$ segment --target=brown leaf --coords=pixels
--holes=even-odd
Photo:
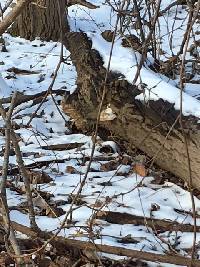
[[[103,203],[102,201],[98,200],[93,204],[91,206],[95,208],[99,208],[102,207]]]
[[[109,171],[116,170],[118,168],[119,164],[119,162],[115,160],[111,160],[113,161],[110,161],[106,163],[101,165],[100,170],[103,171]]]
[[[121,163],[121,164],[126,165],[130,165],[132,161],[131,157],[126,155],[124,156],[123,157]]]
[[[31,171],[28,170],[30,177],[30,182],[33,184],[39,184],[48,183],[52,181],[52,179],[49,175],[44,172],[34,171],[31,170]]]
[[[144,165],[139,163],[136,163],[133,168],[135,173],[143,177],[147,176],[147,171]]]
[[[66,168],[66,172],[72,174],[78,174],[79,172],[72,166],[67,166]]]
[[[112,42],[113,38],[114,32],[110,30],[105,30],[105,31],[101,33],[102,37],[108,42]]]

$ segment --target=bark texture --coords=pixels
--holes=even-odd
[[[129,142],[130,146],[136,147],[147,154],[162,168],[185,180],[189,185],[189,176],[188,161],[183,132],[177,119],[179,115],[179,111],[175,110],[173,104],[166,102],[161,99],[157,101],[151,101],[145,104],[137,100],[136,96],[141,93],[136,86],[130,84],[125,80],[118,80],[118,75],[114,73],[110,72],[106,87],[107,92],[104,103],[104,109],[109,105],[117,116],[115,120],[101,122],[100,126],[112,132],[113,135],[121,138]],[[96,121],[97,112],[102,93],[106,70],[103,66],[103,62],[101,57],[97,51],[93,50],[91,42],[84,33],[67,33],[64,40],[65,46],[70,50],[72,59],[76,67],[78,76],[77,81],[78,90],[74,95],[67,97],[65,101],[66,105],[73,105],[87,122],[85,126],[91,128]],[[197,117],[184,117],[184,134],[188,137],[189,152],[192,171],[193,187],[200,189],[200,131]],[[177,120],[175,127],[171,129],[176,120]]]
[[[185,145],[183,132],[178,122],[172,130],[171,128],[177,119],[179,112],[175,110],[173,105],[160,99],[161,100],[144,103],[137,100],[136,96],[141,93],[136,86],[130,84],[125,80],[118,80],[119,74],[110,72],[108,76],[106,87],[106,95],[104,103],[104,110],[109,104],[116,116],[115,120],[101,122],[100,126],[110,131],[114,135],[127,141],[132,147],[136,147],[143,151],[153,159],[156,164],[188,182],[189,178],[188,160]],[[77,91],[71,96],[67,96],[63,102],[63,107],[66,113],[72,116],[78,124],[79,128],[91,129],[95,123],[99,104],[101,100],[102,92],[104,85],[106,70],[103,65],[103,60],[97,51],[92,48],[92,43],[84,33],[78,33],[70,32],[67,23],[65,16],[65,0],[60,1],[62,13],[63,37],[63,43],[70,52],[72,60],[77,70]],[[40,4],[45,7],[29,4],[20,16],[15,26],[21,36],[30,39],[34,39],[38,35],[41,39],[58,41],[60,37],[60,19],[58,9],[58,1],[44,0]],[[193,186],[200,190],[200,131],[197,117],[184,117],[184,134],[188,137],[189,153],[192,172]]]
[[[61,7],[64,12],[65,9],[65,0],[59,1],[59,6],[57,0],[51,1],[53,0],[35,0],[25,6],[23,10],[10,30],[11,34],[16,36],[20,36],[26,39],[33,40],[37,37],[40,37],[41,40],[49,41],[51,40],[56,41],[60,40],[61,32],[60,16],[59,9]],[[65,23],[64,28],[69,27]]]
[[[2,22],[0,22],[0,35],[2,35],[13,22],[19,15],[26,6],[27,4],[31,2],[31,0],[19,0],[16,5],[8,15],[7,14],[5,18],[4,18]]]

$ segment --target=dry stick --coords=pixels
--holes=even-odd
[[[26,5],[32,1],[33,0],[19,0],[15,6],[10,13],[6,16],[5,17],[1,23],[0,21],[0,35],[2,35],[7,29],[15,20],[20,14]]]
[[[17,95],[17,97],[15,103],[15,107],[23,103],[25,103],[31,100],[33,100],[33,104],[35,99],[43,97],[46,93],[48,91],[43,91],[39,93],[37,93],[34,95],[25,95],[19,92]],[[11,102],[12,98],[13,97],[7,97],[5,98],[1,98],[1,103],[4,104],[9,104]],[[56,90],[57,89],[53,90],[53,93],[61,95],[65,95],[64,94],[66,91],[62,89],[58,89]]]
[[[1,9],[1,14],[0,15],[2,18],[3,20],[3,15],[8,8],[9,8],[13,1],[14,0],[8,0],[4,7],[2,8]],[[1,3],[0,5],[1,7]]]
[[[72,5],[77,5],[75,4],[81,5],[90,9],[95,9],[100,6],[97,6],[85,0],[67,0],[66,3],[67,1],[67,5],[68,7]]]
[[[107,221],[109,223],[116,224],[120,224],[125,225],[123,224],[141,225],[145,225],[144,219],[143,216],[133,215],[135,214],[123,213],[115,211],[105,211],[107,210],[100,211],[96,208],[93,207],[92,209],[97,213],[96,218],[99,219]],[[193,225],[191,224],[185,224],[177,222],[178,221],[163,220],[151,217],[146,217],[147,222],[149,226],[149,227],[154,228],[155,226],[156,230],[158,230],[163,232],[170,231],[192,232],[193,230]],[[200,226],[197,226],[198,231],[200,231]],[[90,206],[86,205],[87,207],[91,209],[91,208]]]
[[[8,113],[6,114],[2,104],[0,100],[0,112],[4,120],[6,128],[5,131],[5,135],[6,143],[5,148],[3,165],[2,172],[2,178],[0,184],[0,195],[2,211],[2,216],[4,225],[6,229],[6,233],[9,239],[13,249],[16,255],[21,255],[21,252],[14,232],[13,227],[10,220],[9,211],[7,200],[6,189],[6,185],[8,170],[9,163],[10,145],[10,138],[11,122],[11,118],[13,110],[15,105],[15,101],[17,94],[14,94],[12,98],[12,99]],[[18,264],[22,263],[21,259],[17,259]]]
[[[152,12],[151,11],[151,2],[150,2],[146,0],[145,1],[147,10],[149,19],[148,18],[149,24],[148,22],[148,27],[151,31],[152,27],[151,21],[152,19],[152,14],[150,14],[155,12],[154,11],[152,6]],[[154,29],[152,33],[151,39],[152,55],[155,60],[156,60],[156,46],[155,41],[156,43],[155,36],[155,27],[154,25]],[[153,6],[153,2],[152,5]]]
[[[174,2],[173,2],[166,7],[166,8],[159,12],[161,13],[159,15],[161,16],[175,6],[183,4],[185,1],[186,0],[178,0]]]
[[[145,42],[145,34],[143,28],[142,22],[139,9],[138,5],[137,0],[133,0],[134,6],[136,11],[138,24],[139,24],[140,34],[141,39],[142,43]]]
[[[194,11],[191,7],[190,9],[189,16],[186,30],[184,34],[183,40],[179,51],[177,54],[177,57],[181,55],[183,52],[186,41],[187,41],[188,33],[190,31],[190,27],[193,19],[193,11]]]
[[[0,15],[3,19],[3,10],[0,2]]]
[[[10,128],[10,134],[11,140],[13,144],[16,156],[16,160],[18,164],[19,168],[20,171],[23,177],[24,182],[25,186],[26,193],[29,210],[29,215],[31,228],[38,229],[35,219],[34,207],[33,205],[31,189],[30,184],[29,175],[24,165],[20,149],[16,135],[12,127],[11,121],[9,126]],[[6,121],[6,114],[2,104],[1,105],[1,111],[4,121]],[[11,119],[11,112],[9,112],[9,115]],[[13,102],[13,110],[15,104]],[[17,97],[17,92],[15,97],[16,99]]]
[[[140,74],[141,69],[146,59],[147,51],[147,46],[150,40],[154,30],[157,20],[159,16],[159,12],[161,3],[161,0],[159,0],[158,3],[158,4],[154,17],[153,21],[151,26],[152,26],[146,39],[142,46],[142,53],[140,61],[137,67],[137,71],[134,78],[133,83],[134,84],[135,84]]]
[[[22,156],[17,138],[15,133],[13,129],[11,129],[11,138],[14,148],[16,156],[16,160],[20,171],[22,175],[25,187],[26,195],[28,204],[29,212],[29,216],[31,228],[36,229],[38,229],[35,219],[34,205],[33,204],[31,188],[30,183],[30,176],[25,167],[24,162]]]
[[[184,77],[185,69],[184,67],[185,59],[190,38],[190,34],[192,30],[192,28],[197,18],[200,8],[200,0],[198,0],[197,9],[193,16],[192,20],[190,21],[189,28],[187,32],[183,49],[183,54],[180,71],[180,124],[184,140],[187,158],[188,163],[189,185],[190,197],[191,195],[192,208],[194,224],[194,233],[192,250],[190,267],[194,266],[192,262],[195,257],[196,243],[196,233],[197,231],[196,218],[195,201],[193,191],[193,182],[191,166],[189,151],[188,144],[188,138],[184,130],[183,121],[183,99],[184,81]]]
[[[57,65],[53,78],[45,95],[41,102],[38,106],[37,108],[30,118],[27,124],[28,127],[31,123],[33,119],[36,115],[39,110],[45,101],[47,99],[48,95],[52,93],[53,86],[55,82],[56,78],[58,74],[58,72],[63,61],[62,49],[62,45],[61,48],[61,50],[60,59]]]
[[[63,39],[64,32],[63,20],[64,18],[63,17],[65,14],[65,12],[63,12],[63,8],[66,8],[63,6],[61,6],[60,0],[57,0],[58,8],[59,12],[60,24],[60,38],[61,44],[60,59],[60,63],[59,61],[60,65],[63,61],[64,63],[63,48],[64,50]],[[52,93],[52,89],[51,87],[50,94],[55,105],[60,115],[63,119],[65,121],[65,125],[68,126],[68,131],[69,135],[71,133],[69,121],[66,120],[64,116],[60,110]]]
[[[156,32],[156,28],[154,24],[154,28],[153,30],[151,39],[152,45],[152,54],[154,59],[156,60],[157,58],[157,47]],[[156,12],[156,6],[154,6],[155,4],[152,0],[152,4],[153,14],[155,10]],[[149,25],[150,29],[152,27],[151,22],[151,18],[149,23],[150,27]],[[158,22],[158,26],[159,24],[159,17],[157,21]],[[159,26],[157,27],[159,28]]]
[[[171,52],[172,55],[174,55],[173,50],[173,38],[174,34],[173,36],[175,30],[176,20],[175,18],[171,28],[171,34],[169,33],[169,45]],[[176,19],[178,12],[178,6],[176,8],[175,17]],[[169,31],[169,27],[168,30]]]
[[[123,30],[123,26],[125,21],[125,17],[126,19],[125,13],[129,8],[130,4],[130,0],[127,0],[126,3],[126,6],[124,10],[124,6],[125,6],[124,4],[122,9],[120,6],[118,10],[119,11],[115,11],[119,14],[120,17],[119,26],[120,24],[119,28],[121,32],[122,28],[124,33],[126,28],[125,26]],[[119,10],[123,10],[123,14],[122,14]],[[122,31],[121,34],[123,34]],[[112,6],[111,4],[110,6]]]
[[[46,246],[56,238],[61,231],[65,225],[68,219],[68,216],[72,213],[73,207],[73,206],[79,197],[86,182],[91,165],[95,149],[96,141],[97,137],[98,127],[100,119],[100,114],[102,109],[103,103],[106,93],[106,83],[108,78],[108,74],[110,69],[110,65],[111,61],[115,38],[117,30],[117,26],[119,21],[119,16],[117,16],[117,17],[114,34],[113,35],[112,43],[110,52],[108,65],[105,77],[103,91],[102,98],[100,103],[99,108],[97,119],[95,132],[93,138],[93,144],[89,162],[87,167],[86,172],[81,182],[78,190],[75,197],[73,199],[71,205],[62,222],[60,226],[54,234],[38,249],[36,251],[29,254],[19,256],[17,256],[21,258],[29,256],[34,255],[39,252],[43,250]],[[125,0],[122,2],[124,3]]]
[[[111,254],[130,257],[148,261],[157,262],[168,263],[185,266],[185,265],[189,265],[191,260],[190,258],[175,254],[169,253],[171,254],[160,254],[151,252],[147,252],[119,247],[107,245],[95,244],[95,248],[94,246],[91,242],[87,241],[83,241],[74,239],[67,238],[59,236],[57,237],[53,236],[53,238],[48,238],[53,235],[50,233],[44,232],[38,233],[27,227],[15,222],[12,222],[14,229],[18,231],[34,238],[38,237],[38,234],[42,238],[48,239],[52,241],[55,239],[54,241],[59,243],[64,246],[66,245],[69,248],[73,248],[83,250],[85,250],[85,248],[90,249],[93,251],[95,251],[97,247],[98,251],[99,251]],[[200,261],[195,259],[193,261],[195,267],[200,267]],[[30,253],[32,254],[27,254],[23,256],[29,257],[27,256],[32,255],[35,253]],[[1,216],[0,218],[0,222],[2,220]]]

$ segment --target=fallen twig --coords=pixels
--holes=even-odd
[[[149,252],[135,250],[119,247],[107,245],[99,244],[95,244],[95,245],[90,242],[61,237],[62,236],[57,236],[52,239],[52,245],[55,245],[55,241],[59,243],[63,246],[65,246],[69,249],[86,250],[97,251],[116,255],[125,256],[142,260],[150,261],[155,262],[169,263],[179,265],[183,265],[185,266],[190,264],[191,260],[190,258],[179,255],[175,255],[161,254]],[[33,238],[38,237],[46,240],[51,238],[54,234],[41,231],[42,232],[37,232],[25,226],[15,222],[12,222],[13,226],[16,230]],[[192,262],[195,267],[200,267],[200,261],[196,259],[193,259]],[[3,219],[0,217],[0,221]]]

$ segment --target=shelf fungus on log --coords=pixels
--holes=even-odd
[[[101,111],[100,118],[100,120],[101,122],[106,121],[111,121],[115,119],[116,118],[117,118],[116,114],[114,114],[112,108],[108,105],[106,109]]]
[[[192,186],[200,190],[200,126],[198,123],[199,118],[192,116],[183,117],[184,133],[179,123],[178,119],[180,111],[175,109],[173,104],[161,99],[156,101],[150,100],[147,104],[138,100],[136,96],[142,92],[134,85],[127,82],[124,78],[120,80],[116,74],[110,71],[108,77],[106,84],[106,93],[103,105],[103,112],[101,115],[100,127],[112,133],[112,135],[124,140],[132,147],[136,147],[144,152],[158,165],[162,168],[183,179],[189,186],[189,174],[187,153],[185,147],[184,135],[187,137],[191,167],[192,181]],[[103,60],[98,52],[92,48],[92,41],[83,32],[69,32],[65,34],[64,44],[71,54],[71,58],[77,70],[77,90],[67,99],[66,105],[69,103],[79,112],[86,122],[87,127],[95,125],[102,94],[104,86],[106,71]],[[111,108],[114,120],[102,120]]]

